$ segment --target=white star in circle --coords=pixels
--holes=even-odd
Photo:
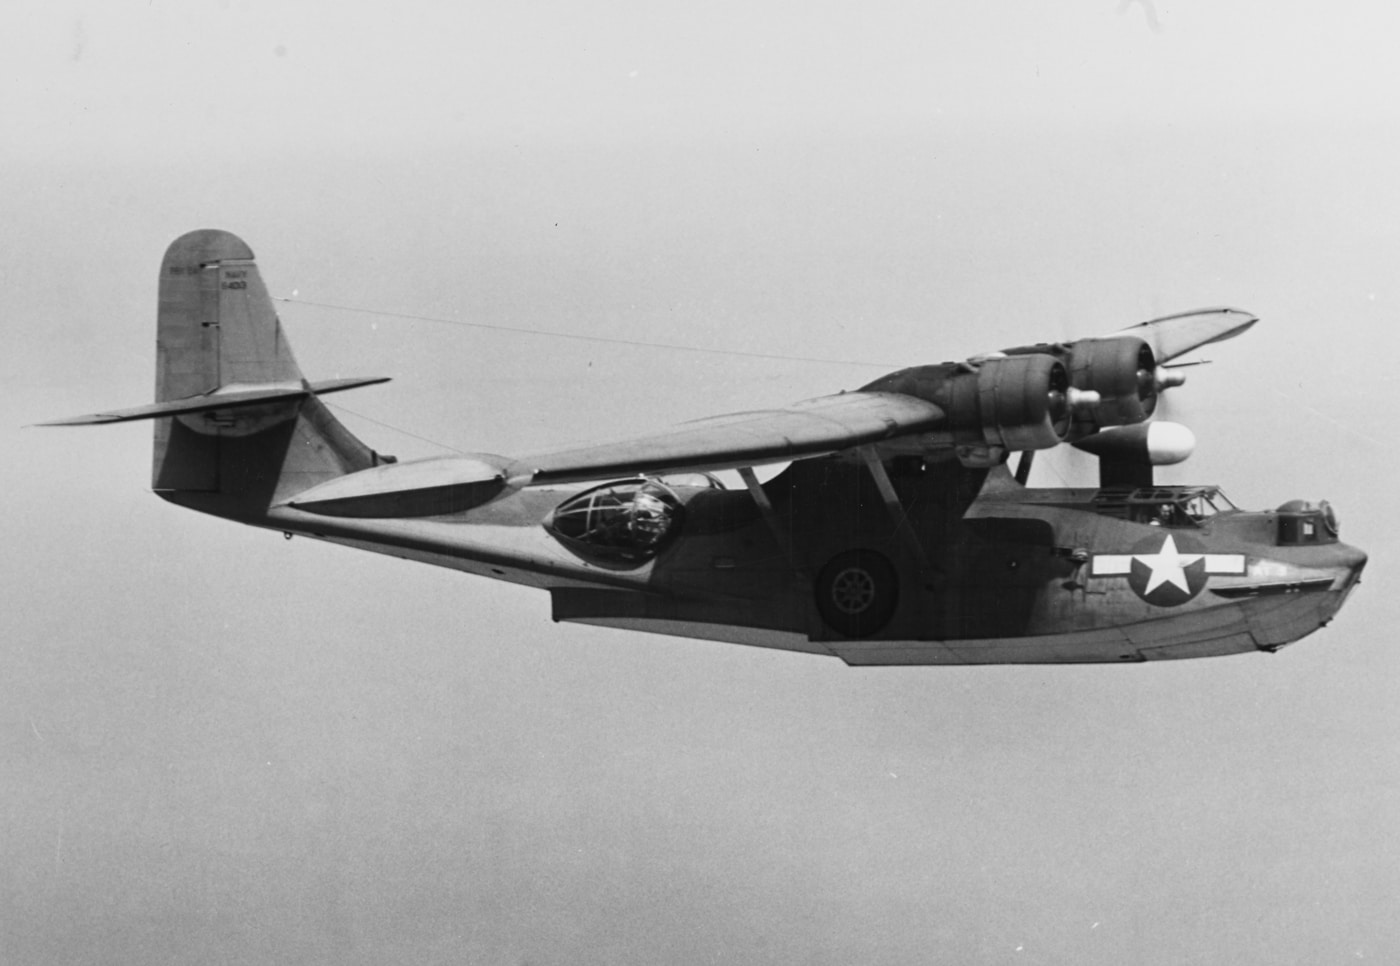
[[[1149,595],[1162,584],[1170,583],[1189,595],[1191,591],[1183,569],[1202,558],[1203,554],[1182,554],[1178,552],[1173,536],[1168,533],[1159,552],[1155,554],[1135,554],[1133,559],[1141,562],[1151,569],[1151,575],[1143,592],[1144,596]]]

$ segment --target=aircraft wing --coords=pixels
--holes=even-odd
[[[577,482],[648,474],[713,471],[767,464],[829,454],[864,444],[931,429],[943,421],[944,411],[933,403],[900,393],[850,392],[805,401],[786,408],[732,414],[685,423],[665,432],[612,443],[597,444],[521,458],[512,465],[510,476],[531,485]]]
[[[1148,321],[1114,332],[1114,336],[1129,335],[1141,338],[1151,346],[1158,365],[1164,363],[1204,345],[1232,338],[1246,331],[1258,321],[1258,317],[1246,311],[1222,307],[1176,314]]]

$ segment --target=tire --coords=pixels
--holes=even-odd
[[[898,575],[892,564],[881,554],[868,550],[853,550],[836,555],[822,569],[815,582],[815,601],[819,612],[828,626],[842,636],[852,638],[864,638],[878,633],[892,617],[898,602]]]

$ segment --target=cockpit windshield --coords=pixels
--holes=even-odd
[[[1136,489],[1123,499],[1122,505],[1128,519],[1150,525],[1177,528],[1200,527],[1204,521],[1218,514],[1236,510],[1235,506],[1215,487],[1189,487],[1174,486]]]
[[[1223,512],[1232,511],[1238,509],[1217,489],[1203,489],[1194,493],[1186,502],[1186,512],[1197,521],[1201,521],[1207,518]]]

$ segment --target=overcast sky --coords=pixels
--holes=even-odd
[[[993,964],[1400,962],[1400,775],[1393,427],[1400,251],[1400,106],[1394,4],[1166,3],[445,3],[60,2],[12,4],[0,40],[0,288],[4,587],[0,619],[0,958],[5,963]],[[889,369],[1032,341],[1099,333],[1171,311],[1229,303],[1264,319],[1248,336],[1215,348],[1173,403],[1201,444],[1171,479],[1216,483],[1249,508],[1327,497],[1339,507],[1344,537],[1372,554],[1365,582],[1332,626],[1281,653],[1148,666],[851,670],[835,660],[550,623],[547,595],[187,514],[149,495],[150,426],[26,431],[21,424],[151,400],[157,265],[170,239],[201,226],[234,230],[254,248],[287,328],[308,377],[392,375],[394,383],[335,398],[348,425],[377,449],[408,457],[462,450],[513,454],[856,387]],[[401,315],[817,359],[781,361],[616,346],[405,319]],[[1065,459],[1036,468],[1043,485],[1082,478],[1086,467]]]

